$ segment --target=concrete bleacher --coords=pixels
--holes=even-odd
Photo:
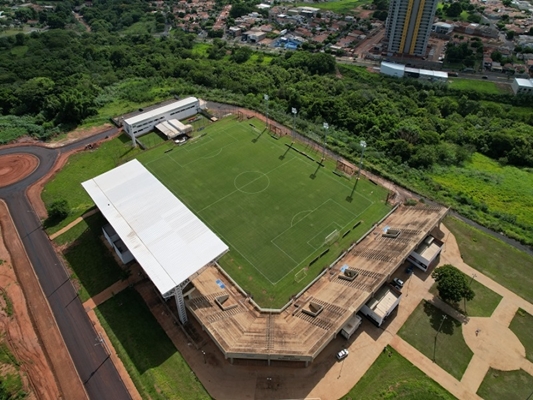
[[[285,360],[311,362],[342,328],[349,318],[362,307],[381,286],[385,283],[408,256],[440,222],[447,212],[446,208],[421,206],[413,207],[401,206],[378,226],[364,239],[332,267],[331,274],[325,274],[289,307],[282,312],[260,312],[224,275],[216,266],[210,266],[192,280],[195,290],[191,292],[186,301],[188,309],[228,359]],[[392,225],[400,234],[383,236]],[[221,281],[224,287],[221,291]]]

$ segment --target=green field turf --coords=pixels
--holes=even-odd
[[[173,146],[172,152],[167,145],[145,153],[138,157],[143,164],[220,237],[230,248],[230,253],[222,259],[221,264],[243,287],[264,300],[268,298],[277,304],[283,304],[288,298],[277,301],[277,296],[295,294],[294,285],[298,282],[303,287],[324,265],[315,271],[309,271],[308,278],[295,283],[295,274],[308,266],[311,260],[331,245],[338,255],[343,246],[339,243],[326,243],[326,237],[337,230],[341,236],[359,221],[364,220],[366,230],[390,209],[384,204],[387,191],[365,180],[359,182],[352,201],[346,200],[352,190],[353,182],[332,173],[333,163],[323,167],[286,146],[287,140],[276,140],[266,133],[260,134],[264,126],[256,119],[239,122],[233,118],[227,118],[205,128],[201,133],[205,135],[181,147]],[[355,230],[345,239],[354,241],[365,231]],[[286,287],[290,282],[294,292],[271,289],[279,284]],[[318,161],[320,154],[308,152]],[[246,285],[255,280],[254,285]],[[259,287],[264,289],[257,293]]]

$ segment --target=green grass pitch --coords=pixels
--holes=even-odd
[[[288,148],[286,139],[276,140],[266,133],[260,134],[265,126],[256,119],[239,122],[234,118],[229,117],[208,126],[200,133],[205,135],[180,147],[173,145],[160,147],[139,156],[139,160],[230,247],[230,252],[219,261],[228,273],[263,306],[280,306],[307,284],[325,266],[324,262],[331,261],[390,209],[385,204],[386,191],[364,179],[359,182],[352,201],[348,201],[354,182],[333,174],[334,163],[321,167],[315,162]],[[362,219],[363,224],[341,240],[326,246],[325,238],[337,229],[342,235]],[[334,251],[311,268],[308,263],[329,246]],[[295,273],[309,266],[308,275],[299,282],[295,282]],[[310,152],[311,156],[319,161],[320,155]]]

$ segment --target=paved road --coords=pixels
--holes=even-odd
[[[8,206],[16,227],[44,292],[47,297],[62,335],[90,399],[131,399],[111,360],[103,347],[97,344],[95,331],[69,279],[69,275],[53,248],[48,236],[42,229],[39,219],[32,208],[25,194],[26,189],[46,174],[53,166],[60,154],[90,144],[118,131],[114,128],[105,132],[58,149],[51,149],[38,146],[23,146],[4,149],[0,149],[0,155],[18,153],[29,153],[38,157],[40,161],[38,168],[29,176],[14,184],[0,189],[0,198],[4,199]]]

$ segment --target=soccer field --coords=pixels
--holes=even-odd
[[[221,264],[246,290],[250,290],[255,296],[258,289],[271,300],[279,294],[291,293],[288,287],[302,286],[319,272],[305,269],[306,279],[295,279],[295,274],[309,266],[310,261],[330,246],[339,246],[339,239],[358,222],[363,220],[365,229],[385,214],[389,209],[384,203],[387,191],[364,180],[360,180],[352,201],[346,200],[352,191],[353,182],[332,173],[333,164],[323,167],[286,146],[290,142],[285,139],[276,140],[266,133],[259,135],[264,125],[256,119],[240,122],[230,116],[205,128],[201,133],[205,135],[180,147],[160,147],[138,156],[139,160],[230,247],[230,253],[221,260]],[[359,228],[345,238],[352,241],[363,232]],[[281,284],[287,290],[269,290]],[[321,156],[310,152],[317,161]]]

